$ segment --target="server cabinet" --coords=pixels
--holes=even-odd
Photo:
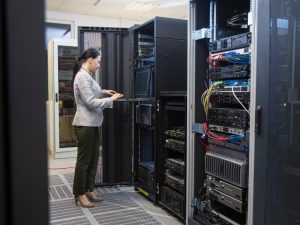
[[[96,178],[96,183],[100,185],[111,184],[132,184],[132,132],[132,108],[130,102],[114,102],[114,108],[104,110],[104,120],[102,128],[102,145],[100,149],[100,155],[98,168]],[[129,49],[130,46],[128,29],[122,28],[96,27],[79,27],[78,32],[80,52],[92,46],[101,52],[101,69],[96,73],[95,80],[105,89],[112,89],[124,94],[124,98],[132,97],[132,79],[130,74]]]
[[[294,129],[299,126],[299,117],[297,108],[299,103],[297,71],[297,64],[299,60],[299,1],[293,1],[257,1],[241,1],[190,1],[189,46],[188,102],[189,108],[187,129],[188,139],[187,145],[190,150],[187,157],[188,175],[187,200],[192,207],[187,207],[187,224],[249,224],[253,225],[270,224],[296,224],[299,219],[299,199],[296,193],[299,188],[299,167],[296,163],[298,156],[298,136]],[[248,178],[238,177],[244,180],[243,184],[234,182],[227,177],[222,176],[228,171],[226,167],[228,162],[236,162],[237,155],[229,154],[229,149],[233,147],[232,143],[226,142],[220,147],[220,141],[213,146],[208,145],[208,154],[199,142],[204,137],[206,127],[202,126],[207,119],[203,110],[199,109],[197,93],[203,93],[207,88],[198,84],[204,80],[213,78],[227,84],[223,91],[229,88],[231,92],[246,90],[244,84],[237,87],[236,83],[244,78],[249,79],[242,84],[248,83],[249,96],[243,98],[240,93],[237,97],[247,109],[237,112],[238,106],[234,110],[219,110],[217,114],[214,107],[214,101],[233,101],[227,93],[209,98],[208,115],[215,115],[208,117],[210,124],[221,123],[221,126],[208,127],[215,129],[223,128],[233,119],[228,117],[233,113],[244,112],[235,118],[241,118],[234,126],[241,123],[244,114],[248,115],[248,151],[246,156],[239,155],[239,174],[248,174]],[[244,49],[243,53],[249,53],[250,60],[248,68],[235,64],[228,70],[220,59],[228,52],[238,49]],[[242,33],[233,28],[229,34],[220,20],[221,17],[227,23],[245,25]],[[225,53],[216,60],[221,64],[218,68],[211,69],[211,65],[205,62],[207,57],[209,62],[220,53]],[[208,76],[198,77],[199,71],[204,71],[209,68]],[[224,18],[230,10],[241,15]],[[234,215],[243,215],[243,211],[245,216],[242,221]],[[218,202],[219,208],[214,208],[214,202]],[[232,124],[228,127],[230,132],[238,131],[231,129]],[[234,76],[235,81],[230,86],[230,81]],[[221,129],[222,133],[227,133],[228,130]],[[206,191],[206,197],[199,201]],[[223,212],[219,209],[225,209],[230,213]],[[243,165],[242,161],[249,163]],[[214,91],[219,88],[214,86]],[[222,10],[218,12],[220,5]],[[208,206],[204,201],[209,202]]]
[[[95,47],[101,51],[101,69],[95,78],[104,88],[114,89],[124,94],[124,98],[114,103],[114,108],[106,110],[102,131],[102,147],[96,180],[98,184],[129,184],[134,183],[136,188],[153,200],[156,195],[156,189],[154,169],[155,165],[156,131],[156,114],[159,92],[164,90],[177,91],[186,89],[186,21],[158,17],[151,20],[142,25],[136,25],[129,29],[86,27],[79,27],[79,44],[81,51],[89,47]],[[143,44],[150,38],[152,43],[147,46],[153,49],[149,54],[139,41],[140,35],[146,38]],[[148,177],[154,181],[150,184],[144,179],[140,179],[140,176]],[[144,185],[136,185],[141,181]],[[148,54],[145,58],[142,54]]]
[[[54,158],[74,158],[77,154],[77,140],[72,125],[73,118],[76,110],[75,105],[72,85],[73,67],[78,53],[78,49],[76,40],[68,39],[52,39],[48,45],[48,94],[47,109],[48,141],[48,149]]]
[[[188,138],[187,145],[189,149],[187,159],[188,171],[187,184],[187,223],[194,224],[247,224],[248,214],[248,193],[249,187],[248,182],[249,160],[249,134],[253,135],[253,128],[250,124],[250,97],[252,93],[250,84],[255,77],[250,68],[251,62],[251,24],[248,18],[251,13],[251,1],[217,1],[191,1],[189,31],[189,42],[188,107],[189,111],[188,116],[187,134]]]
[[[133,96],[136,98],[145,98],[135,104],[135,118],[146,118],[146,120],[135,120],[134,127],[134,184],[137,189],[151,200],[157,202],[157,151],[156,141],[158,134],[157,130],[158,128],[157,120],[158,116],[157,111],[159,107],[159,95],[160,91],[182,91],[186,90],[186,21],[159,17],[155,18],[133,29],[133,55],[134,59],[133,74],[134,92]]]
[[[162,206],[183,221],[185,218],[186,196],[186,155],[187,151],[186,146],[186,91],[164,91],[160,92],[159,101],[159,109],[157,121],[158,124],[157,129],[157,175],[158,197],[158,205]]]

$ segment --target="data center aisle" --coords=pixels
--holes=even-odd
[[[136,192],[133,187],[104,187],[98,188],[94,191],[104,199],[101,203],[96,203],[94,208],[88,209],[76,206],[72,195],[73,175],[75,159],[54,160],[50,158],[49,163],[49,211],[49,220],[50,224],[79,225],[91,224],[95,225],[100,224],[112,224],[161,225],[159,224],[166,225],[178,225],[182,223],[162,209],[154,205],[143,196]]]

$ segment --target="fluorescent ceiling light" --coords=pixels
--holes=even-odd
[[[134,1],[127,6],[126,9],[131,10],[138,11],[147,12],[159,6],[160,5],[157,1],[145,0],[136,0]]]
[[[189,2],[186,0],[172,0],[172,1],[165,3],[162,4],[158,7],[161,8],[168,8],[181,6],[185,6],[185,5],[187,6]]]
[[[98,0],[94,3],[94,7],[95,6],[102,0]]]

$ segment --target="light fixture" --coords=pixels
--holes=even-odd
[[[159,6],[161,4],[157,1],[145,0],[136,0],[132,2],[126,7],[126,9],[131,10],[138,11],[147,12]]]
[[[94,3],[94,7],[95,6],[102,0],[98,0]]]

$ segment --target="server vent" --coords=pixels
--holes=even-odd
[[[207,152],[205,158],[205,169],[206,173],[214,176],[229,182],[240,187],[246,187],[247,175],[247,161],[242,161],[224,156],[219,154],[213,153],[211,153]]]

